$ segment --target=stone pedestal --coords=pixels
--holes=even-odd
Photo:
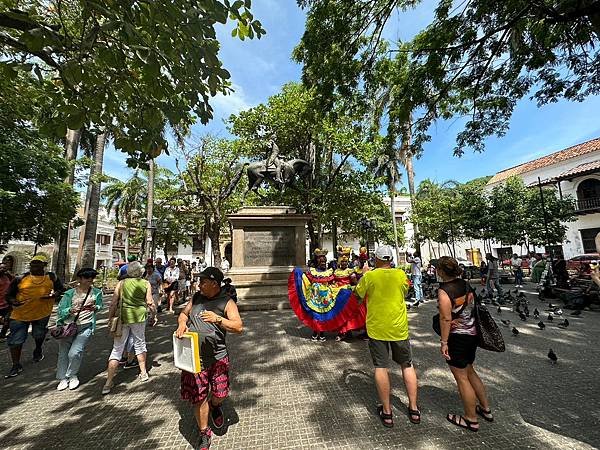
[[[310,216],[297,214],[293,208],[282,206],[272,207],[245,207],[236,213],[228,216],[233,228],[232,251],[232,266],[228,274],[237,290],[238,296],[238,306],[241,310],[254,309],[280,309],[288,307],[287,286],[287,279],[292,269],[297,266],[304,267],[306,263],[306,224]]]

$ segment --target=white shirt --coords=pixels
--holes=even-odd
[[[421,275],[421,259],[418,257],[410,257],[406,260],[411,263],[411,275]]]
[[[223,259],[221,263],[221,267],[224,272],[226,272],[228,271],[230,267],[229,263],[227,259]]]
[[[178,280],[179,278],[179,269],[178,267],[170,268],[172,267],[167,267],[164,274],[164,280],[170,283],[171,283]]]

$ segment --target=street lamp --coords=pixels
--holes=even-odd
[[[140,224],[141,228],[148,231],[144,250],[147,255],[150,255],[150,258],[154,259],[155,245],[154,247],[155,234],[157,230],[165,230],[168,226],[168,221],[166,218],[162,219],[158,219],[153,216],[150,222],[145,218],[140,219]]]
[[[365,217],[366,218],[362,218],[360,223],[364,233],[365,233],[367,250],[368,252],[372,252],[371,251],[369,243],[369,231],[373,229],[374,228],[374,224],[372,220]]]

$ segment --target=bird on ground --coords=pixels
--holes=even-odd
[[[548,308],[549,310],[553,310],[555,307],[550,301],[548,304]]]
[[[522,321],[526,321],[527,319],[526,315],[522,312],[521,313],[520,311],[519,316]]]
[[[537,308],[535,308],[533,314],[533,315],[535,319],[539,318],[539,314],[540,314]]]
[[[573,312],[569,315],[574,316],[580,316],[581,314],[581,310],[577,310]]]
[[[553,313],[557,315],[562,315],[563,313],[563,312],[560,308],[556,307],[555,309],[554,307]]]
[[[500,306],[498,306],[497,310],[498,314],[501,314],[502,311]]]
[[[551,322],[553,321],[553,317],[552,314],[549,314],[547,318],[547,320]]]
[[[568,327],[569,325],[569,321],[566,319],[564,319],[563,322],[559,323],[558,326],[559,328],[563,328],[563,329]]]
[[[501,322],[504,326],[509,327],[509,326],[511,322],[510,320],[502,320],[501,318]]]
[[[551,360],[552,364],[556,364],[558,359],[556,354],[555,353],[552,349],[550,349],[547,356]]]
[[[519,333],[518,329],[515,328],[517,327],[513,327],[512,330],[513,337],[514,336],[516,337]]]
[[[537,322],[539,323],[537,324],[540,330],[544,330],[545,329],[545,325],[543,321],[539,321],[541,322]]]

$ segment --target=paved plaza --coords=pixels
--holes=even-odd
[[[367,343],[361,340],[335,343],[332,334],[324,344],[310,341],[310,331],[301,325],[290,310],[242,312],[246,330],[243,335],[228,337],[233,366],[231,399],[226,401],[227,431],[213,440],[213,449],[406,449],[532,448],[583,449],[600,447],[600,396],[598,378],[600,371],[600,312],[585,312],[579,317],[569,317],[570,327],[561,331],[554,322],[541,332],[532,319],[524,323],[506,308],[500,318],[510,319],[521,332],[516,338],[504,327],[507,351],[502,354],[478,351],[478,370],[488,388],[496,420],[490,424],[481,420],[480,432],[474,433],[453,426],[444,420],[447,412],[461,412],[461,406],[453,379],[439,353],[439,339],[431,329],[431,318],[436,309],[434,300],[409,313],[415,364],[419,375],[419,403],[423,416],[421,425],[411,425],[406,416],[407,403],[398,366],[392,370],[395,428],[386,430],[375,415],[376,397]],[[38,364],[31,362],[31,339],[24,350],[24,373],[16,378],[0,381],[0,447],[14,449],[190,449],[199,437],[190,407],[179,399],[179,372],[172,364],[171,340],[176,321],[174,317],[163,315],[158,326],[147,330],[150,366],[150,382],[136,382],[137,369],[119,371],[112,394],[104,397],[99,394],[105,378],[106,361],[111,347],[104,313],[100,326],[89,344],[80,375],[82,385],[75,391],[56,392],[55,371],[57,346],[53,339],[46,342],[46,358]],[[559,363],[552,367],[546,356],[550,346],[557,352]],[[8,352],[5,348],[0,368],[3,373],[9,369]],[[531,298],[531,310],[546,306]]]

